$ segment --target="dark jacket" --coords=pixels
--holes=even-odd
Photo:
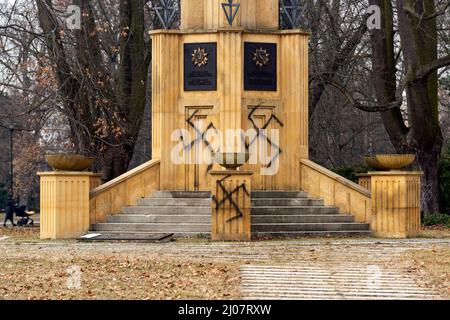
[[[5,211],[6,217],[6,219],[12,219],[14,214],[14,203],[12,199],[8,199]]]

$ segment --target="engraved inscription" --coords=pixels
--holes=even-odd
[[[193,44],[184,44],[184,91],[212,91],[217,89],[217,47],[216,43],[193,43]]]
[[[250,91],[277,91],[277,45],[270,43],[252,43],[248,42],[244,44],[244,89]]]

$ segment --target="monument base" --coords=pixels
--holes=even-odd
[[[37,173],[40,177],[41,202],[40,239],[71,239],[76,238],[88,232],[90,227],[89,218],[89,191],[94,188],[100,185],[101,175],[88,172],[70,172],[61,171],[57,172],[43,172]]]
[[[420,231],[421,225],[420,196],[420,179],[423,174],[422,172],[386,171],[388,172],[371,172],[360,175],[360,184],[371,191],[372,205],[372,216],[371,227],[375,236],[385,238],[405,238],[417,236]]]

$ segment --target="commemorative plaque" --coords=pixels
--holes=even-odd
[[[246,42],[244,45],[244,89],[250,91],[277,91],[277,45],[272,43],[254,43]]]
[[[212,91],[217,89],[217,47],[216,43],[193,43],[184,45],[184,91]]]

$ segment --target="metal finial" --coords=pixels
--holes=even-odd
[[[161,23],[164,29],[170,29],[175,20],[176,14],[178,11],[178,6],[176,5],[175,0],[159,0],[160,6],[155,6],[154,8],[156,15]]]
[[[288,24],[289,28],[293,29],[298,27],[300,23],[300,20],[304,12],[305,8],[301,3],[300,0],[286,0],[282,1],[281,6],[282,14],[286,17],[285,22]]]
[[[228,0],[228,3],[222,3],[222,7],[224,11],[228,22],[230,26],[232,26],[235,18],[239,10],[240,6],[240,4],[236,3],[237,4],[233,3],[233,0]]]

